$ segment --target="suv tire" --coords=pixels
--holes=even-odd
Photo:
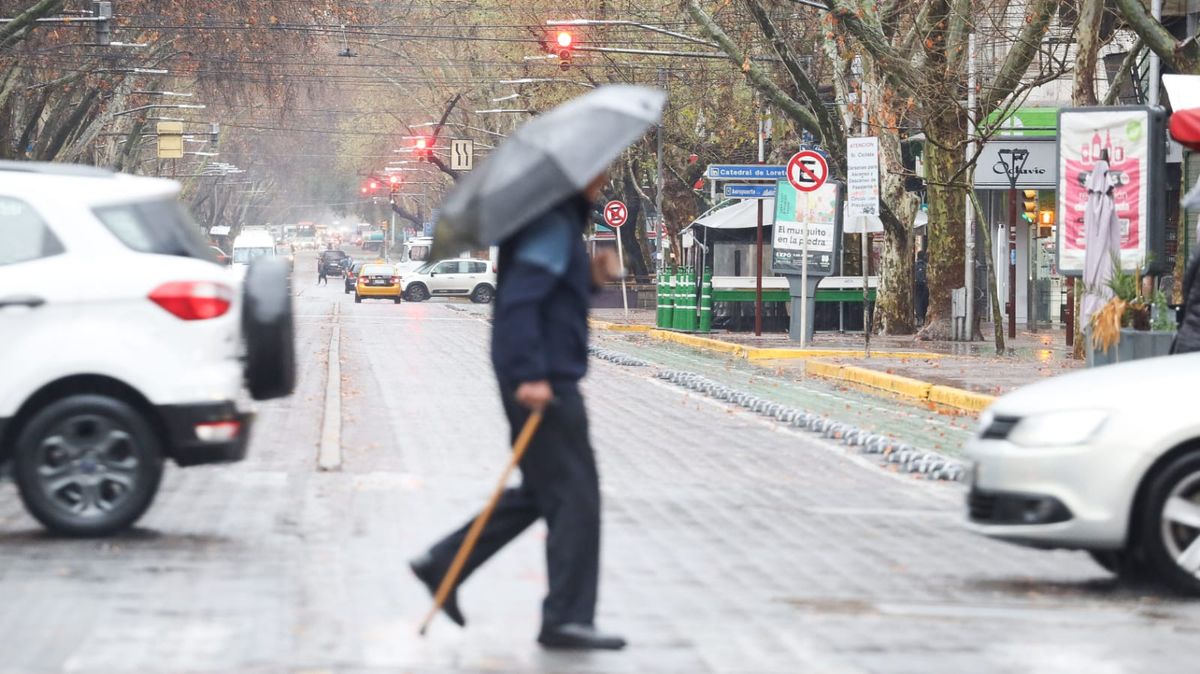
[[[293,316],[290,283],[285,264],[269,258],[258,258],[248,269],[245,282],[242,320],[246,351],[245,380],[249,391],[255,400],[266,400],[287,396],[294,390],[296,377]]]
[[[1200,596],[1200,501],[1200,451],[1192,451],[1178,457],[1155,472],[1150,481],[1138,518],[1139,525],[1135,533],[1148,567],[1153,571],[1156,578],[1182,593]]]
[[[419,283],[414,283],[406,290],[407,299],[412,302],[419,302],[427,300],[430,298],[430,294],[425,284],[417,282]]]
[[[479,304],[488,304],[492,302],[494,297],[494,290],[491,285],[485,283],[477,286],[470,295],[471,302]]]
[[[97,394],[80,394],[55,401],[33,415],[17,438],[14,454],[14,475],[22,501],[30,513],[49,530],[72,536],[105,536],[126,528],[139,519],[150,505],[158,489],[163,469],[161,441],[144,415],[124,401]]]

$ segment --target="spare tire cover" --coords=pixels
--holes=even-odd
[[[296,375],[292,299],[288,266],[282,259],[262,257],[252,261],[245,278],[242,320],[246,355],[245,382],[252,397],[258,401],[288,396],[295,389]]]

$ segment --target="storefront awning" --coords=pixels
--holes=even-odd
[[[718,230],[745,229],[757,227],[758,221],[757,217],[758,211],[756,202],[761,200],[745,200],[726,206],[719,206],[705,213],[690,224],[685,230],[694,227],[699,227]],[[775,199],[763,199],[764,226],[770,226],[774,220]]]
[[[997,110],[990,114],[987,119],[988,126],[994,126],[998,123],[1000,134],[1008,136],[1028,136],[1055,137],[1057,133],[1057,124],[1058,108],[1022,107],[1013,110]]]

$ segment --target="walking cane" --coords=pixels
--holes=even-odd
[[[484,526],[490,518],[500,497],[504,490],[512,472],[519,462],[542,421],[542,410],[534,410],[525,423],[513,447],[511,458],[491,496],[489,501],[473,522],[453,560],[447,572],[441,581],[435,594],[433,605],[421,624],[419,634],[424,636],[429,625],[433,618],[442,607],[456,583],[466,561],[475,546]]]

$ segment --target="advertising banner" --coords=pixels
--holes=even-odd
[[[1059,118],[1057,243],[1059,271],[1067,276],[1080,276],[1084,268],[1086,245],[1085,217],[1088,195],[1085,183],[1096,162],[1106,155],[1109,163],[1109,183],[1112,187],[1120,234],[1120,256],[1123,269],[1140,269],[1147,273],[1153,272],[1162,261],[1165,229],[1164,140],[1161,114],[1154,113],[1149,108],[1132,106],[1117,108],[1078,108],[1061,110]]]
[[[786,180],[780,180],[777,184],[776,208],[773,229],[772,272],[779,274],[802,274],[803,254],[805,230],[808,237],[808,275],[831,276],[835,271],[835,260],[840,249],[842,203],[841,184],[828,182],[812,192],[799,192]]]

